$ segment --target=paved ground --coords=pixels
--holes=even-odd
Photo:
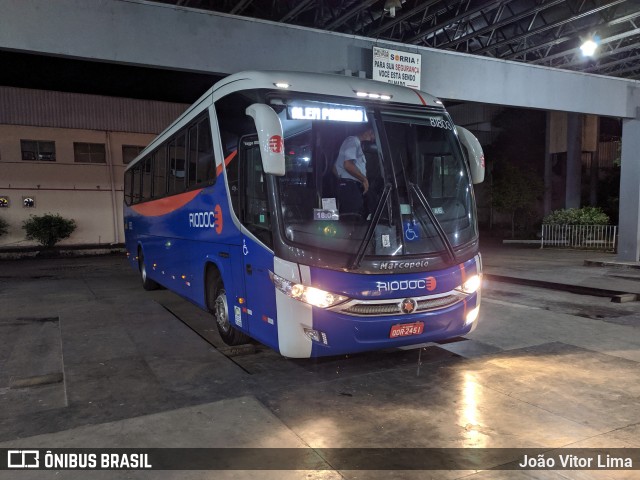
[[[615,304],[606,297],[579,295],[563,291],[562,284],[640,293],[640,269],[584,266],[584,259],[603,256],[570,251],[483,247],[485,272],[502,281],[485,281],[480,326],[463,342],[321,360],[288,360],[257,344],[249,355],[227,357],[209,316],[168,291],[145,292],[121,256],[0,262],[0,448],[35,447],[309,447],[313,448],[364,447],[495,447],[534,448],[585,447],[640,447],[640,310],[638,302]],[[516,478],[637,478],[637,471],[488,471],[383,472],[331,469],[325,470],[259,472],[260,478]],[[0,478],[251,478],[256,472],[232,471],[179,472],[57,472],[0,472]],[[536,280],[557,284],[554,288],[537,288],[508,281],[505,277]]]

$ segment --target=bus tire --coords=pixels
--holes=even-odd
[[[208,305],[214,316],[219,334],[224,343],[231,346],[245,344],[250,342],[250,337],[237,329],[232,324],[230,318],[230,312],[225,288],[222,281],[219,277],[215,284],[215,288],[211,288],[209,282],[207,287]]]
[[[145,290],[150,291],[155,290],[159,288],[159,284],[153,280],[148,277],[147,272],[147,268],[144,262],[144,256],[143,252],[141,248],[139,248],[138,253],[138,260],[140,275],[141,275],[142,285]]]

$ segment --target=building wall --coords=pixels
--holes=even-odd
[[[124,165],[122,151],[123,145],[145,147],[156,135],[150,134],[10,125],[0,125],[0,196],[9,198],[9,208],[0,208],[0,217],[9,222],[9,234],[0,238],[0,246],[24,246],[34,244],[24,238],[22,223],[32,215],[41,215],[47,213],[58,213],[64,217],[74,219],[78,227],[69,239],[65,240],[60,244],[105,244],[123,242],[122,206]],[[20,139],[55,141],[56,161],[30,161],[22,160]],[[106,163],[75,163],[74,158],[74,142],[105,144]],[[35,199],[35,206],[31,208],[23,207],[23,200],[26,196]]]
[[[64,240],[60,244],[103,244],[120,243],[124,240],[122,215],[124,163],[122,145],[144,147],[189,107],[184,104],[28,89],[0,86],[0,197],[9,198],[9,207],[0,209],[0,217],[9,223],[9,234],[0,237],[0,247],[34,245],[35,241],[26,241],[22,223],[32,215],[57,214],[76,220],[77,228],[69,239]],[[22,160],[21,140],[55,141],[56,161]],[[105,163],[80,163],[75,161],[74,142],[105,144]],[[35,202],[33,209],[23,206],[24,197],[34,198]]]

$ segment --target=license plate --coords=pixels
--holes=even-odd
[[[414,322],[416,323],[402,324],[392,326],[389,337],[391,338],[395,338],[403,336],[407,336],[418,335],[423,333],[424,327],[424,322]]]

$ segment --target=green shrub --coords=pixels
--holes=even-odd
[[[8,224],[4,219],[0,218],[0,237],[7,234],[8,232]]]
[[[556,225],[604,225],[609,224],[610,220],[608,216],[598,207],[584,207],[582,208],[572,208],[555,211],[543,218],[543,224]]]
[[[76,230],[76,224],[74,220],[64,218],[58,214],[53,214],[49,213],[41,216],[31,216],[30,219],[24,221],[22,227],[26,232],[26,238],[29,240],[36,240],[43,246],[48,248],[53,246],[61,240],[68,238]]]

